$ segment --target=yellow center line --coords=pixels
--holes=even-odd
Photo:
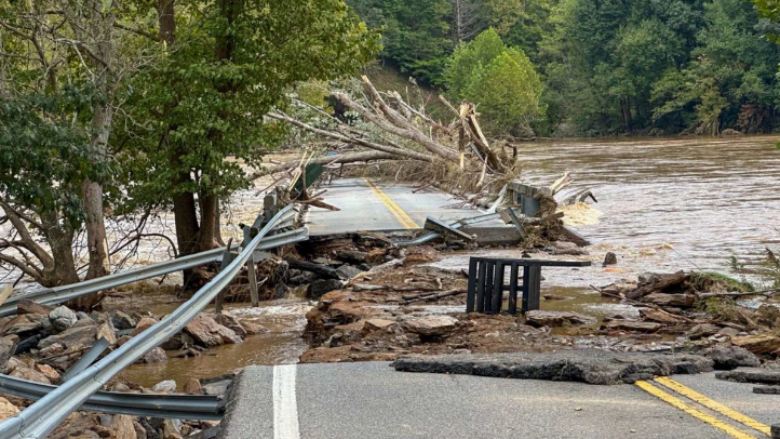
[[[383,192],[368,179],[364,179],[366,183],[388,209],[404,228],[409,229],[419,229],[420,227],[409,217],[407,213]]]
[[[734,410],[703,395],[667,377],[659,377],[654,380],[664,386],[691,400],[720,414],[771,437],[771,427]]]
[[[720,420],[687,404],[681,400],[645,381],[639,381],[634,384],[645,391],[678,409],[712,426],[721,430],[730,436],[736,439],[758,439],[753,436],[743,432]]]

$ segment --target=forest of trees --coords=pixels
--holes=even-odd
[[[465,86],[453,82],[445,73],[458,46],[492,27],[508,47],[526,54],[544,83],[539,106],[544,111],[531,123],[539,135],[604,135],[620,133],[671,134],[675,133],[718,134],[727,128],[749,133],[770,132],[778,128],[780,103],[777,76],[780,48],[763,35],[774,32],[775,23],[760,17],[753,3],[741,0],[347,0],[369,26],[382,29],[384,47],[380,57],[385,64],[429,86],[451,90]]]

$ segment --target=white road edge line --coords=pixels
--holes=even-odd
[[[278,365],[273,367],[273,395],[274,417],[274,439],[300,439],[298,412],[297,407],[296,384],[297,364],[288,364],[286,365]]]

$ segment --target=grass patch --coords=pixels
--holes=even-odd
[[[746,281],[736,279],[719,273],[711,272],[695,272],[691,274],[691,284],[699,291],[714,292],[718,291],[731,292],[751,292],[755,291],[755,287],[750,283]]]

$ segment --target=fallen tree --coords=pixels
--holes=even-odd
[[[365,125],[359,127],[304,102],[295,102],[310,111],[314,111],[318,118],[324,117],[328,123],[317,125],[279,110],[268,113],[268,118],[281,121],[319,138],[338,143],[341,154],[309,158],[305,162],[324,165],[376,161],[402,161],[444,165],[458,174],[469,174],[476,186],[480,188],[495,177],[509,177],[514,176],[515,148],[511,157],[503,153],[503,149],[492,146],[481,130],[476,109],[473,104],[464,101],[457,109],[442,97],[442,102],[453,112],[454,120],[448,124],[438,122],[424,112],[424,108],[416,108],[407,102],[396,92],[380,93],[367,77],[363,76],[361,86],[365,93],[362,100],[338,91],[332,95],[342,106],[360,116]],[[249,177],[255,179],[265,175],[292,171],[302,165],[301,159],[270,166]]]

